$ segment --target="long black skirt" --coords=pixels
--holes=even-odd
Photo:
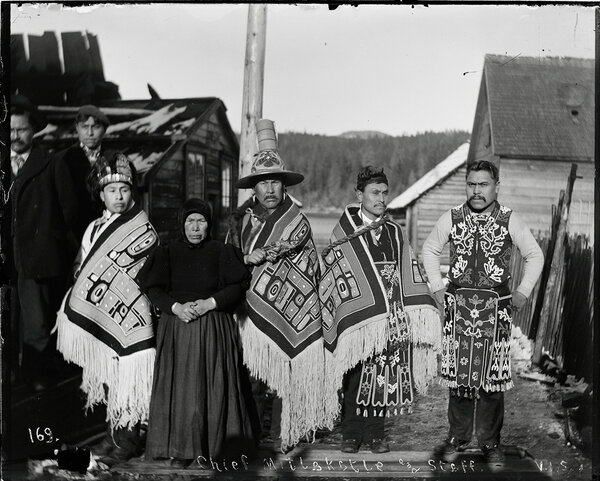
[[[194,459],[199,456],[210,457],[228,457],[228,451],[240,451],[251,450],[254,446],[251,416],[250,394],[246,379],[246,371],[242,364],[238,330],[234,320],[230,314],[212,311],[195,321],[186,324],[174,315],[163,314],[158,322],[156,356],[146,449],[146,458],[172,457]]]

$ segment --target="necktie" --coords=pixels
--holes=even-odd
[[[11,158],[11,166],[13,174],[15,177],[23,165],[25,161],[25,159],[20,155],[16,155]]]

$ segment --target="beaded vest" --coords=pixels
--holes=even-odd
[[[499,204],[496,200],[493,210],[490,214],[478,214],[471,211],[466,203],[452,209],[452,226],[450,234],[450,267],[448,275],[449,281],[456,286],[463,287],[486,289],[492,289],[504,284],[509,280],[510,276],[509,268],[512,251],[512,241],[508,229],[508,224],[512,210]]]

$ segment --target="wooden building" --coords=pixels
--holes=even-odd
[[[439,217],[448,209],[465,201],[465,176],[469,143],[467,142],[460,146],[452,153],[388,204],[388,208],[394,217],[405,226],[409,241],[416,254],[420,257],[423,244]],[[449,254],[448,245],[443,252],[442,264],[447,266]]]
[[[143,207],[164,241],[177,235],[177,210],[185,200],[192,197],[203,198],[212,204],[214,218],[213,237],[223,238],[227,227],[226,220],[233,207],[237,206],[237,190],[232,186],[238,174],[239,142],[227,119],[225,105],[218,98],[195,98],[187,99],[117,100],[99,107],[108,115],[111,122],[103,143],[105,149],[123,151],[135,165],[138,171],[139,195]],[[58,151],[71,145],[77,141],[74,123],[77,107],[56,107],[43,105],[39,107],[48,118],[49,124],[38,136],[42,144],[54,151]]]
[[[575,182],[569,220],[569,232],[586,234],[593,242],[594,187],[594,59],[508,57],[496,55],[486,55],[472,134],[470,144],[463,145],[399,196],[387,205],[394,215],[405,221],[411,246],[420,254],[423,243],[436,221],[443,212],[466,201],[465,176],[467,163],[477,160],[490,160],[500,168],[499,202],[512,208],[522,216],[535,235],[548,233],[551,225],[552,205],[558,202],[560,191],[565,189],[572,162],[578,165],[578,178]],[[447,262],[448,251],[446,247],[444,258]]]
[[[501,184],[498,200],[521,214],[533,231],[545,233],[549,230],[552,205],[557,203],[560,190],[565,189],[572,162],[578,165],[578,177],[574,187],[568,231],[586,234],[593,239],[594,189],[594,165],[595,97],[594,74],[595,63],[593,59],[565,58],[510,57],[486,54],[471,140],[468,162],[481,159],[490,160],[499,166]]]

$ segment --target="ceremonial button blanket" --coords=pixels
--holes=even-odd
[[[259,223],[252,231],[251,238],[242,240],[245,254],[262,247],[267,252],[269,260],[253,268],[251,285],[246,295],[246,313],[238,313],[243,349],[243,358],[252,375],[262,380],[282,398],[281,436],[283,446],[293,445],[312,431],[325,426],[332,428],[333,420],[326,421],[322,395],[325,383],[324,370],[324,357],[321,324],[321,312],[317,290],[320,268],[309,222],[287,195],[278,209],[266,218],[254,221]],[[243,219],[242,232],[248,232],[254,213],[247,213]]]
[[[357,203],[348,206],[332,233],[331,243],[335,246],[324,257],[325,268],[319,287],[319,296],[322,302],[323,333],[326,350],[326,368],[329,382],[325,400],[327,416],[335,416],[339,409],[337,390],[341,388],[344,374],[358,363],[380,353],[385,349],[390,337],[390,318],[407,318],[409,338],[412,345],[412,377],[417,392],[423,392],[437,372],[437,356],[441,343],[441,321],[436,305],[422,276],[417,262],[412,254],[410,246],[404,239],[400,226],[389,220],[385,223],[392,234],[392,238],[399,248],[399,257],[397,265],[398,295],[391,303],[377,266],[369,251],[364,235],[359,235],[347,241],[342,240],[365,227],[354,223],[353,216],[360,207]]]
[[[87,394],[87,408],[99,403],[107,403],[107,418],[111,426],[133,426],[138,422],[147,419],[150,399],[155,353],[155,346],[150,302],[140,290],[135,278],[151,250],[158,242],[158,237],[145,212],[135,207],[121,215],[103,231],[93,245],[72,288],[66,295],[57,319],[58,333],[57,347],[67,361],[73,362],[83,368],[81,389]]]

